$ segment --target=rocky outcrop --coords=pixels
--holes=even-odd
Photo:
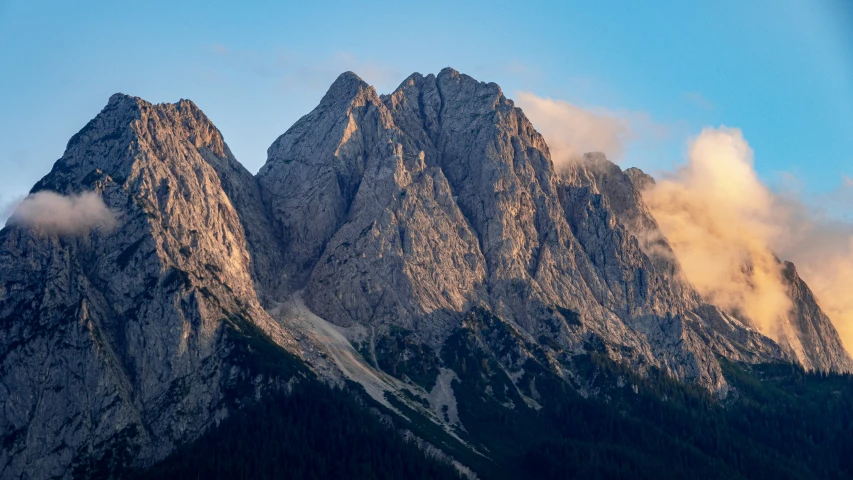
[[[391,125],[390,117],[380,104],[374,90],[354,74],[346,72],[336,80],[315,110],[302,118],[272,144],[268,151],[270,159],[257,174],[264,200],[268,205],[279,233],[284,240],[285,254],[289,266],[285,271],[294,286],[303,284],[327,243],[346,220],[366,166],[377,144]]]
[[[68,477],[73,471],[84,474],[95,465],[108,470],[130,461],[143,462],[162,457],[227,413],[227,393],[241,381],[254,381],[231,357],[234,338],[255,327],[266,331],[282,345],[293,347],[289,335],[268,317],[257,298],[244,226],[258,219],[241,215],[237,207],[251,206],[257,188],[228,151],[218,131],[190,101],[155,106],[134,97],[114,95],[101,113],[70,141],[64,155],[32,191],[49,190],[65,194],[94,190],[119,219],[113,230],[97,229],[70,236],[12,224],[0,232],[0,433],[3,437],[0,478]]]
[[[794,308],[778,344],[754,330],[746,319],[706,303],[686,278],[641,194],[654,180],[636,168],[623,171],[600,154],[589,154],[565,171],[555,172],[545,140],[498,86],[444,68],[438,75],[411,75],[391,94],[382,96],[353,73],[342,73],[318,105],[272,144],[267,162],[254,178],[232,155],[219,132],[191,101],[154,105],[132,96],[114,95],[101,113],[69,141],[65,154],[33,189],[67,195],[92,191],[116,216],[115,225],[60,232],[11,221],[0,236],[0,478],[68,477],[75,471],[146,464],[198,435],[240,401],[262,395],[265,388],[284,388],[307,364],[322,376],[362,381],[369,396],[393,412],[396,407],[385,396],[408,390],[405,404],[422,410],[454,439],[465,427],[456,413],[455,385],[468,376],[453,365],[481,364],[491,382],[476,387],[504,408],[540,408],[549,401],[536,390],[536,381],[563,382],[587,395],[574,370],[588,352],[605,355],[642,370],[652,366],[723,396],[728,389],[717,356],[745,362],[796,361],[809,368],[848,371],[852,363],[836,332],[791,264],[785,271]],[[250,357],[268,355],[270,347],[294,364],[291,370],[256,369]]]
[[[791,309],[778,325],[776,344],[751,328],[752,321],[740,312],[723,312],[710,305],[705,305],[695,311],[715,333],[733,328],[737,330],[735,337],[743,340],[750,337],[743,347],[735,348],[745,354],[747,359],[755,355],[782,360],[786,359],[798,363],[808,370],[847,372],[853,371],[853,362],[843,345],[831,321],[821,309],[809,288],[798,275],[793,263],[778,261],[787,295],[791,302]],[[657,226],[650,212],[645,207],[626,209],[620,207],[615,210],[621,213],[621,220],[641,241],[644,249],[658,262],[667,262],[671,264],[674,279],[681,276],[675,257],[664,236]],[[636,168],[625,170],[625,175],[634,187],[635,197],[628,204],[642,205],[641,191],[655,186],[655,179]],[[729,358],[744,360],[743,356],[731,352],[733,345],[722,354]],[[726,318],[727,322],[719,323],[719,318]],[[694,297],[701,303],[698,294],[693,293]],[[626,203],[618,201],[610,204],[617,205]],[[631,198],[622,192],[621,198]],[[619,171],[615,165],[611,171]]]
[[[779,343],[786,352],[806,369],[827,372],[832,371],[853,372],[853,362],[844,347],[838,334],[831,321],[821,309],[810,289],[799,276],[793,263],[784,261],[783,280],[788,290],[788,295],[792,302],[792,307],[785,322],[780,329]]]
[[[292,288],[306,288],[306,303],[321,316],[342,326],[363,325],[374,329],[401,328],[437,349],[460,327],[463,315],[477,305],[488,309],[532,340],[546,338],[554,353],[584,351],[591,343],[604,345],[612,357],[638,365],[657,365],[679,378],[698,382],[716,391],[726,390],[715,354],[743,361],[779,360],[786,357],[780,347],[738,319],[704,302],[681,273],[672,251],[642,199],[637,183],[654,181],[637,170],[624,172],[599,154],[589,155],[562,175],[554,171],[545,141],[496,84],[485,84],[447,68],[438,75],[411,75],[392,93],[382,97],[352,73],[345,73],[335,82],[318,107],[277,140],[258,176],[265,200],[272,205],[276,226],[294,244],[289,255]]]

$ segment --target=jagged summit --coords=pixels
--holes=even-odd
[[[202,116],[206,122],[210,123],[199,107],[191,100],[182,98],[173,103],[167,102],[157,103],[153,103],[139,97],[118,92],[110,96],[106,105],[99,115],[114,116],[119,116],[123,113],[132,112],[137,110],[156,109],[167,110],[171,107],[178,111],[189,112],[194,116]]]
[[[32,191],[49,190],[62,194],[94,192],[117,217],[115,228],[109,232],[96,229],[74,238],[59,239],[16,225],[7,226],[0,240],[0,359],[3,363],[0,403],[7,406],[0,415],[0,432],[26,432],[0,451],[1,478],[17,477],[28,471],[35,478],[70,475],[72,459],[78,462],[112,448],[131,448],[139,461],[162,457],[187,438],[199,434],[216,417],[222,397],[246,373],[228,353],[234,348],[236,318],[264,331],[288,348],[296,344],[261,308],[257,263],[276,264],[260,252],[249,255],[249,244],[262,243],[275,251],[275,237],[263,231],[265,218],[254,178],[232,158],[217,129],[190,101],[153,105],[135,97],[115,94],[105,108],[70,141],[67,150]]]
[[[319,107],[330,108],[346,108],[351,102],[363,102],[366,97],[370,97],[377,96],[375,89],[354,73],[347,71],[338,76],[329,88],[323,97],[320,102]]]
[[[362,78],[352,71],[347,71],[340,74],[332,84],[329,89],[329,91],[333,91],[342,90],[348,88],[365,88],[369,86]]]
[[[134,102],[145,101],[141,99],[141,98],[129,95],[119,92],[118,92],[110,96],[108,100],[108,105],[111,105],[129,101]]]
[[[636,167],[630,167],[625,170],[625,174],[630,178],[634,186],[640,191],[641,191],[656,183],[654,178],[646,173],[642,170]]]
[[[509,411],[548,405],[554,392],[576,391],[590,397],[598,391],[579,374],[583,358],[596,353],[646,373],[654,368],[725,398],[729,389],[719,358],[749,363],[791,361],[813,368],[847,370],[852,365],[835,331],[791,265],[786,273],[797,310],[786,343],[780,346],[737,317],[703,301],[670,255],[654,255],[672,250],[643,201],[641,190],[654,181],[638,169],[623,170],[599,154],[590,154],[567,171],[556,173],[543,137],[498,86],[445,68],[437,75],[411,74],[393,93],[381,96],[353,72],[342,73],[315,107],[272,143],[266,163],[254,177],[232,156],[220,132],[191,100],[156,104],[123,94],[114,94],[101,112],[69,141],[65,154],[32,191],[93,192],[120,217],[113,232],[93,231],[71,239],[35,235],[22,226],[7,226],[0,237],[0,385],[0,478],[34,470],[33,478],[68,477],[72,466],[125,444],[138,465],[161,458],[228,414],[235,405],[292,384],[245,359],[248,352],[268,352],[258,340],[266,337],[329,382],[359,382],[369,396],[394,412],[399,399],[454,436],[465,430],[454,393],[462,377],[478,376],[471,397]]]
[[[172,143],[177,150],[163,160],[174,161],[185,159],[188,152],[196,149],[204,160],[215,163],[221,160],[242,168],[227,149],[221,133],[206,116],[193,102],[183,99],[175,103],[152,104],[140,98],[119,93],[111,96],[106,106],[82,129],[69,140],[63,156],[55,163],[51,172],[34,186],[31,193],[45,189],[70,194],[69,188],[92,189],[95,181],[106,176],[121,183],[137,178],[142,168],[157,157],[149,155],[140,155],[140,151],[163,149],[163,144]]]

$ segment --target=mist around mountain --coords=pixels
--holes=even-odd
[[[696,282],[695,263],[684,266],[684,238],[669,240],[655,180],[637,169],[622,169],[597,152],[556,167],[546,141],[496,83],[484,83],[448,68],[435,75],[411,74],[392,94],[382,95],[350,71],[340,75],[317,106],[271,144],[266,164],[253,176],[232,155],[219,131],[192,101],[157,105],[116,93],[100,113],[69,141],[65,153],[12,215],[0,235],[0,478],[242,477],[265,478],[663,478],[846,478],[853,467],[844,453],[853,445],[851,361],[833,324],[793,265],[762,249],[740,260],[740,302]],[[753,298],[771,299],[774,315],[770,324]],[[771,297],[762,289],[772,275]]]

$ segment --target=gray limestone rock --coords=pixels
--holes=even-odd
[[[66,153],[32,191],[50,190],[63,194],[94,190],[117,215],[119,224],[112,230],[97,229],[72,237],[12,224],[0,232],[0,379],[0,430],[4,447],[0,453],[0,478],[37,478],[68,477],[74,470],[83,471],[110,449],[118,461],[147,462],[167,455],[174,447],[194,437],[227,412],[226,392],[243,373],[229,358],[231,344],[227,318],[238,317],[255,324],[284,346],[295,348],[287,333],[272,321],[260,305],[254,284],[246,234],[237,207],[257,187],[232,158],[218,131],[190,101],[155,106],[134,97],[114,95],[101,113],[69,141]],[[218,172],[229,167],[235,174],[224,181]],[[255,217],[245,216],[243,222],[256,221]],[[226,190],[238,196],[233,203]]]
[[[405,359],[447,379],[456,375],[440,358],[464,334],[490,355],[530,408],[538,408],[542,399],[526,366],[534,364],[572,382],[573,356],[594,350],[642,370],[650,365],[723,396],[728,388],[716,356],[744,362],[795,361],[811,369],[849,371],[853,365],[834,328],[790,263],[784,270],[794,307],[778,344],[751,328],[748,320],[706,303],[687,280],[641,194],[655,180],[636,168],[623,171],[600,154],[589,154],[564,172],[555,172],[545,140],[496,84],[481,82],[448,68],[435,75],[412,74],[391,94],[381,96],[352,72],[341,74],[317,106],[273,143],[266,163],[254,177],[238,163],[211,122],[189,101],[156,105],[125,95],[114,95],[101,113],[69,141],[65,154],[32,190],[65,193],[95,192],[117,216],[117,225],[70,235],[38,230],[11,221],[0,237],[0,478],[66,478],[108,451],[120,452],[115,461],[141,465],[162,457],[227,415],[235,384],[250,385],[241,395],[258,395],[261,384],[282,387],[291,379],[262,378],[233,355],[240,337],[259,330],[323,375],[341,377],[307,338],[334,338],[339,352],[357,356],[343,333],[356,332],[370,362],[351,360],[371,379],[379,339],[405,344]],[[306,315],[273,320],[265,309],[277,312],[288,298],[297,300]],[[305,318],[313,318],[326,335],[304,335],[312,329]],[[288,328],[311,350],[303,358]]]

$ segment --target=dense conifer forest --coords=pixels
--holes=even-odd
[[[587,478],[612,479],[853,479],[853,376],[809,372],[790,364],[744,365],[720,359],[731,388],[725,398],[716,398],[700,387],[680,382],[652,368],[642,375],[598,352],[575,356],[572,360],[584,394],[530,360],[525,366],[544,402],[538,409],[528,407],[493,358],[479,349],[472,330],[462,329],[448,341],[442,360],[460,375],[453,383],[463,429],[456,433],[477,452],[453,439],[422,415],[389,398],[409,419],[403,420],[372,400],[354,383],[342,389],[326,386],[310,374],[301,376],[289,393],[277,393],[238,408],[224,421],[154,466],[120,475],[131,478],[194,479],[328,479],[427,479],[460,478],[452,465],[431,457],[399,433],[406,429],[442,449],[486,479],[536,478],[541,479]],[[254,371],[289,376],[305,369],[292,357],[238,318],[233,355]],[[480,319],[487,323],[491,317],[483,313]]]
[[[558,401],[537,411],[526,409],[510,411],[501,406],[472,401],[477,392],[466,385],[466,375],[456,386],[460,393],[460,414],[473,443],[492,454],[490,461],[462,451],[456,452],[484,478],[685,478],[754,479],[853,478],[853,380],[850,376],[808,373],[792,365],[749,366],[725,363],[727,376],[734,388],[726,400],[715,400],[702,390],[657,374],[641,377],[603,357],[592,355],[586,359],[589,374],[596,374],[597,398],[586,398],[567,390]],[[426,457],[414,444],[402,441],[401,437],[347,393],[308,380],[291,394],[260,402],[227,419],[210,432],[145,472],[137,472],[136,478],[343,478],[376,479],[458,478],[452,467]],[[619,377],[637,389],[616,386]]]
[[[293,392],[260,402],[230,417],[197,441],[179,450],[170,457],[147,471],[137,472],[132,478],[151,478],[185,480],[196,479],[373,479],[458,479],[454,468],[426,457],[417,446],[403,438],[345,392],[325,386],[315,381],[308,381],[296,387]]]

